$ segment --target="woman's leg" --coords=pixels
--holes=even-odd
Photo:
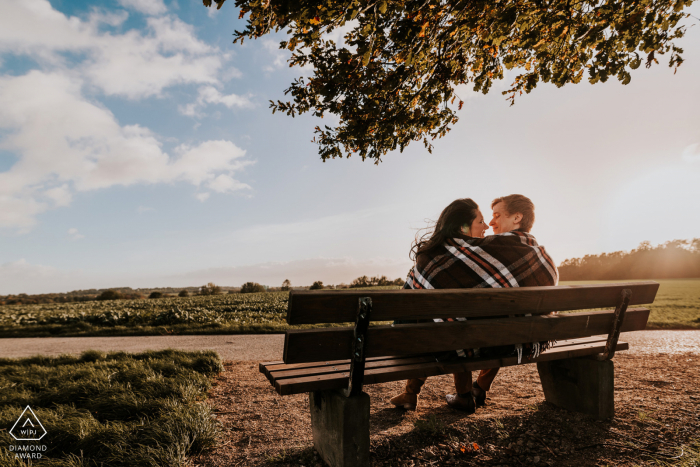
[[[406,381],[405,391],[403,393],[393,397],[390,401],[393,405],[409,410],[416,410],[418,395],[428,377],[424,377],[422,378],[414,378]]]

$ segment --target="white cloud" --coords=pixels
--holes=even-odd
[[[33,264],[23,259],[0,265],[0,294],[39,293],[64,292],[81,289],[114,287],[118,285],[134,287],[181,287],[199,285],[212,281],[223,286],[239,286],[248,281],[253,281],[272,286],[280,286],[285,279],[290,279],[293,286],[311,285],[315,281],[320,280],[326,285],[344,283],[348,284],[354,279],[363,275],[373,276],[384,275],[391,279],[405,278],[410,265],[408,261],[394,258],[378,257],[358,259],[338,256],[336,257],[322,257],[282,262],[271,262],[231,267],[209,268],[179,273],[157,274],[147,274],[136,272],[107,274],[94,271],[66,270],[48,266]]]
[[[210,193],[199,193],[195,195],[195,198],[202,202],[206,201],[210,196]]]
[[[201,116],[201,109],[208,104],[222,104],[230,109],[235,108],[251,108],[254,106],[248,96],[241,96],[234,94],[224,95],[213,86],[204,86],[199,88],[197,100],[193,103],[179,107],[180,112],[188,116]]]
[[[273,61],[271,65],[264,67],[264,70],[270,72],[283,67],[285,64],[288,56],[291,56],[291,53],[282,49],[280,49],[279,42],[271,39],[266,39],[262,41],[264,49],[268,50],[273,57]]]
[[[44,192],[45,195],[53,201],[56,207],[64,207],[70,205],[72,199],[72,195],[68,185],[64,183],[64,185],[49,189]]]
[[[68,230],[68,235],[74,240],[79,240],[85,238],[85,236],[79,233],[78,229],[76,228],[72,228]]]
[[[140,206],[137,208],[137,212],[140,214],[142,214],[148,212],[155,211],[155,209],[151,207],[144,206]]]
[[[142,13],[149,15],[159,15],[164,13],[168,10],[162,0],[119,0],[119,2],[122,6],[133,9]]]
[[[231,66],[221,73],[221,80],[224,81],[229,81],[235,78],[241,78],[243,75],[241,71],[235,67]]]
[[[4,195],[0,191],[0,226],[10,226],[16,228],[21,232],[26,232],[37,223],[35,217],[50,207],[45,203],[40,202],[35,199],[26,197]],[[2,178],[0,173],[0,183]],[[4,188],[0,184],[0,189]]]
[[[49,266],[33,264],[23,258],[18,260],[0,265],[0,295],[25,293],[32,294],[41,293],[64,292],[81,289],[114,287],[114,284],[129,284],[130,276],[117,276],[107,277],[97,274],[93,271],[87,272],[76,270],[64,270]]]
[[[37,280],[56,275],[58,271],[54,268],[46,266],[36,265],[32,265],[23,258],[16,261],[7,263],[0,265],[0,284],[17,283],[17,284],[26,283],[30,283]],[[32,293],[26,290],[20,289],[13,292],[7,289],[3,293]]]
[[[698,148],[700,148],[700,144],[696,143],[688,146],[683,150],[682,155],[682,159],[687,162],[700,162],[700,152],[698,152]]]
[[[411,264],[407,260],[381,257],[358,260],[350,257],[328,257],[297,260],[286,262],[273,262],[233,267],[209,268],[163,278],[159,281],[174,286],[182,286],[186,284],[206,283],[212,281],[218,284],[229,286],[239,286],[248,281],[252,281],[271,286],[280,286],[285,279],[290,279],[293,286],[311,285],[314,281],[321,280],[325,285],[344,283],[348,284],[354,279],[363,275],[372,276],[386,275],[390,279],[405,278]]]
[[[22,76],[0,76],[0,128],[8,131],[0,141],[0,148],[18,154],[21,158],[7,172],[0,172],[0,226],[26,228],[33,226],[35,216],[49,207],[43,199],[49,198],[55,207],[70,204],[72,193],[116,186],[126,186],[138,183],[162,183],[185,182],[198,186],[205,185],[219,192],[230,192],[251,187],[234,179],[233,175],[254,162],[245,159],[245,151],[229,141],[206,141],[198,145],[179,145],[171,155],[163,151],[161,140],[148,129],[137,125],[121,126],[109,110],[81,95],[81,81],[72,76],[58,72],[50,73],[32,71]]]
[[[208,182],[207,186],[214,191],[221,193],[225,193],[239,190],[244,189],[250,189],[251,187],[244,183],[239,182],[228,175],[222,174]]]
[[[68,67],[64,52],[71,52],[76,56],[85,56],[83,60],[72,66],[73,72],[109,95],[123,96],[134,99],[150,96],[160,96],[165,88],[178,84],[187,83],[215,84],[219,82],[217,77],[227,56],[197,38],[192,27],[173,16],[148,17],[144,33],[132,29],[120,34],[105,31],[104,25],[117,26],[127,21],[128,13],[108,14],[94,12],[85,20],[75,17],[68,17],[56,10],[45,0],[26,0],[21,2],[0,2],[0,52],[30,55],[45,66]],[[150,2],[139,1],[133,3],[146,4]]]

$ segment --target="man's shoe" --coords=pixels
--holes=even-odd
[[[470,414],[475,413],[476,408],[474,399],[470,392],[464,397],[458,394],[450,394],[446,395],[446,399],[448,406],[455,409],[464,411]]]
[[[486,394],[487,391],[483,390],[478,384],[477,382],[473,382],[472,393],[474,397],[476,408],[485,406]]]
[[[417,404],[417,394],[411,394],[405,392],[390,399],[390,402],[394,405],[402,408],[406,410],[416,410]]]

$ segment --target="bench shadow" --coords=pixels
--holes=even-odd
[[[488,407],[477,412],[487,417],[475,417],[465,413],[442,408],[422,412],[410,431],[398,434],[386,434],[380,438],[376,436],[382,430],[372,430],[373,438],[371,448],[372,465],[380,465],[397,458],[410,458],[416,461],[416,465],[442,465],[446,463],[456,463],[460,465],[490,463],[513,465],[531,465],[535,457],[539,458],[538,465],[557,465],[574,455],[587,457],[583,465],[596,465],[599,460],[610,457],[598,448],[615,436],[609,431],[615,420],[599,421],[590,417],[561,409],[545,401],[526,406],[524,413],[488,416]]]
[[[406,417],[412,417],[414,413],[391,407],[375,410],[370,417],[371,440],[370,459],[373,466],[392,465],[396,459],[412,459],[415,466],[456,464],[461,465],[501,464],[512,465],[533,465],[535,457],[539,458],[537,465],[556,465],[570,461],[574,457],[582,459],[581,465],[594,465],[611,457],[601,449],[604,442],[613,440],[615,434],[609,430],[615,424],[615,420],[599,421],[587,416],[561,409],[545,401],[540,401],[520,408],[520,413],[496,414],[490,415],[488,406],[479,410],[476,416],[442,407],[425,410],[409,422],[413,425],[410,430],[392,434],[391,429],[407,422]],[[277,466],[288,465],[324,465],[311,447],[281,451],[266,459],[263,465]]]

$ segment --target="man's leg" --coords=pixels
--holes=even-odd
[[[416,410],[418,395],[428,377],[424,377],[422,378],[415,378],[407,380],[404,393],[397,395],[389,401],[396,406],[401,407],[407,410]]]
[[[496,376],[500,368],[493,368],[491,369],[481,370],[479,375],[477,379],[477,383],[480,388],[484,391],[489,391],[492,383]]]
[[[447,394],[446,399],[448,406],[456,409],[465,411],[468,413],[474,413],[475,409],[475,405],[474,398],[472,394],[472,376],[470,371],[453,374],[454,382],[457,394]]]
[[[490,390],[491,385],[499,370],[499,368],[493,368],[491,369],[481,370],[479,376],[474,384],[472,391],[475,401],[477,407],[485,405],[486,396],[486,392]]]

